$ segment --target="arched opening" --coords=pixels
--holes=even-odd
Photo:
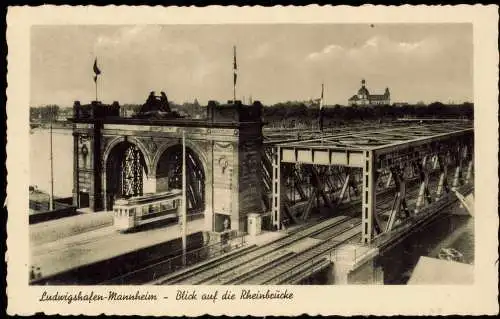
[[[145,161],[144,156],[137,146],[127,141],[125,141],[116,145],[111,151],[108,157],[106,164],[106,209],[111,211],[114,201],[119,198],[128,198],[143,195],[143,188],[144,182],[147,176],[147,167]]]
[[[192,149],[186,147],[186,181],[187,187],[186,191],[187,201],[187,208],[189,214],[203,213],[205,209],[205,175],[202,163],[197,155]],[[182,145],[175,145],[165,150],[162,154],[158,161],[156,172],[156,188],[157,192],[166,191],[170,189],[182,189]]]

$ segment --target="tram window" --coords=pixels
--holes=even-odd
[[[135,208],[131,208],[129,211],[129,216],[135,216]]]
[[[142,214],[144,215],[148,214],[149,207],[146,205],[142,207]]]

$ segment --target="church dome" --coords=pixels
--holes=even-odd
[[[365,86],[362,86],[358,91],[358,95],[363,95],[368,96],[370,94],[368,90]]]
[[[369,96],[370,94],[367,88],[365,87],[366,81],[363,79],[361,82],[362,86],[361,87],[358,91],[358,96]]]

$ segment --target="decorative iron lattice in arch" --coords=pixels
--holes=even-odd
[[[134,145],[130,145],[125,151],[123,162],[122,181],[122,193],[125,198],[143,195],[143,167],[141,163],[141,154],[139,149]]]

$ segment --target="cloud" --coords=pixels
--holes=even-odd
[[[319,51],[309,53],[305,59],[309,61],[317,61],[322,59],[326,59],[334,57],[338,57],[346,59],[363,59],[372,58],[383,55],[388,57],[407,54],[415,55],[415,57],[422,56],[422,57],[431,55],[439,50],[439,44],[432,38],[428,38],[413,42],[396,41],[384,36],[373,36],[362,43],[362,44],[348,48],[345,48],[337,44],[329,44]]]
[[[329,44],[331,45],[328,45],[318,52],[313,52],[307,55],[306,59],[311,60],[315,60],[320,59],[323,57],[331,55],[337,52],[341,52],[344,51],[344,48],[338,45],[334,44]]]
[[[122,45],[128,45],[133,42],[140,41],[153,37],[159,33],[161,26],[143,25],[135,25],[133,26],[129,26],[123,27],[119,29],[114,33],[110,35],[98,35],[96,42],[96,46],[101,47],[110,47]]]
[[[381,42],[381,38],[376,36],[369,39],[363,44],[362,48],[377,48],[380,46]]]
[[[399,50],[407,52],[410,51],[417,49],[422,46],[424,42],[422,41],[418,41],[420,42],[412,42],[414,43],[408,42],[402,42],[398,43],[398,48]]]

